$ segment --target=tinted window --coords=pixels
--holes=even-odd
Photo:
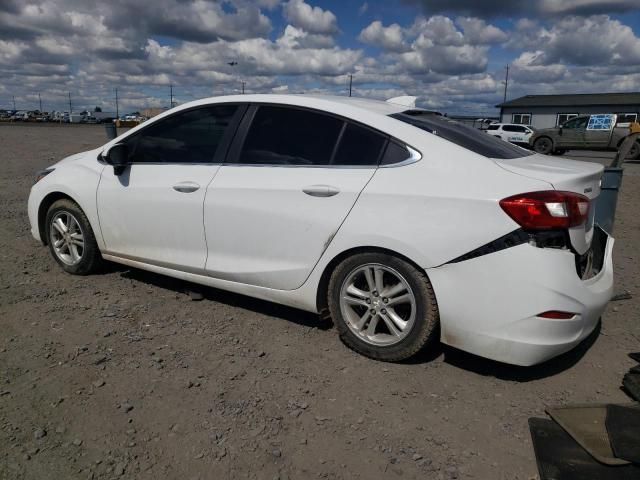
[[[487,128],[487,130],[498,130],[500,126],[498,125],[489,125]]]
[[[410,158],[410,153],[407,148],[401,145],[394,141],[389,141],[386,149],[382,159],[379,165],[389,165],[399,163],[404,161]]]
[[[525,132],[526,130],[525,128],[521,126],[511,125],[504,125],[503,128],[504,131],[515,132]]]
[[[393,117],[465,148],[481,155],[491,158],[508,159],[529,156],[533,153],[476,129],[454,121],[443,116],[415,111],[390,115]]]
[[[332,164],[337,165],[377,165],[383,148],[387,138],[375,132],[360,126],[348,123],[346,126],[342,136]]]
[[[131,162],[158,163],[209,163],[213,161],[218,146],[221,142],[224,133],[237,109],[235,105],[223,105],[213,107],[201,108],[179,113],[154,123],[127,141],[129,148],[129,157]]]
[[[589,118],[590,117],[579,117],[571,120],[562,124],[563,128],[572,129],[582,129],[586,128]]]
[[[297,165],[328,165],[343,124],[341,120],[324,114],[303,110],[284,107],[268,106],[260,106],[257,111],[250,127],[239,158],[239,163],[248,164]]]

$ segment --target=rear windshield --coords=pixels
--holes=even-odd
[[[390,115],[392,117],[421,129],[486,157],[500,159],[510,159],[524,157],[534,154],[529,151],[476,129],[457,122],[438,114],[413,110]]]

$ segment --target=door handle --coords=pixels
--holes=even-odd
[[[328,185],[312,185],[303,188],[302,190],[305,194],[316,197],[330,197],[336,195],[341,191],[336,187]]]
[[[194,182],[181,182],[179,183],[174,185],[173,188],[176,191],[182,193],[191,193],[197,191],[200,187],[200,185]]]

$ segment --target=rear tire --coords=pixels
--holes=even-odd
[[[344,260],[336,267],[331,276],[328,288],[328,307],[343,343],[360,354],[378,360],[392,362],[407,359],[437,340],[439,321],[438,307],[433,289],[425,273],[407,262],[389,254],[375,252],[358,254]]]
[[[104,263],[88,219],[80,207],[74,202],[68,199],[62,199],[53,203],[47,212],[45,223],[47,243],[52,256],[65,272],[76,275],[87,275],[98,270]]]
[[[548,137],[541,137],[536,139],[533,146],[535,151],[538,153],[546,155],[550,154],[553,150],[553,141]]]

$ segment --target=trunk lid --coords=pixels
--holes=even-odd
[[[589,218],[585,224],[568,230],[572,246],[576,252],[582,255],[589,250],[593,236],[596,201],[600,193],[600,181],[604,168],[601,164],[564,159],[536,154],[536,155],[512,159],[493,159],[499,166],[513,173],[535,179],[544,181],[552,185],[555,190],[573,192],[586,196],[591,200]]]

